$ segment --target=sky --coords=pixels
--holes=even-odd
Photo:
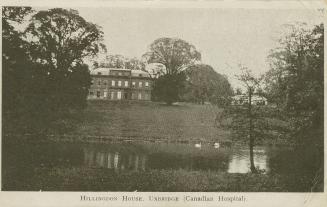
[[[269,68],[266,58],[270,50],[278,46],[277,41],[279,37],[283,34],[283,29],[282,25],[289,23],[300,22],[305,22],[309,25],[314,25],[322,22],[322,14],[316,10],[302,9],[293,10],[261,9],[245,9],[197,8],[112,8],[76,8],[82,17],[91,22],[100,25],[104,33],[104,41],[108,50],[108,54],[120,54],[127,57],[135,57],[140,58],[147,50],[147,48],[155,39],[163,37],[175,37],[180,38],[194,45],[202,55],[202,63],[211,65],[217,72],[226,75],[234,87],[239,84],[235,77],[240,71],[237,64],[242,64],[246,66],[256,74],[261,74],[268,70]]]

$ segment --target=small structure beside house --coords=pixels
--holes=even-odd
[[[91,71],[92,84],[89,91],[88,98],[89,99],[117,100],[136,100],[147,101],[151,100],[151,94],[152,86],[153,82],[150,76],[147,72],[140,70],[121,69],[113,68],[98,68]]]
[[[241,94],[243,95],[236,95],[232,97],[232,105],[239,105],[248,104],[249,100],[247,99],[249,98],[248,95]],[[251,103],[254,105],[267,105],[268,103],[266,98],[262,96],[256,95],[252,95],[251,99]]]

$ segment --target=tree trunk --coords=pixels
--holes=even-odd
[[[250,88],[249,91],[249,97],[248,101],[249,101],[248,105],[248,109],[249,125],[249,139],[250,157],[250,169],[252,173],[256,173],[256,169],[254,163],[254,159],[253,150],[254,144],[253,129],[253,125],[252,108],[252,88]]]
[[[254,163],[254,156],[253,152],[254,142],[253,137],[250,137],[249,148],[250,146],[250,168],[252,173],[256,173],[256,169]]]

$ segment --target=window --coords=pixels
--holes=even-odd
[[[142,98],[142,97],[141,93],[138,93],[138,99],[141,100]]]
[[[112,86],[115,86],[115,80],[112,80]]]
[[[145,82],[145,86],[148,87],[149,85],[149,83],[147,82]]]
[[[139,87],[142,87],[143,83],[144,82],[139,82]]]
[[[101,91],[97,91],[97,97],[99,98],[101,93],[99,92]]]
[[[125,81],[125,87],[128,87],[128,81]]]
[[[101,80],[99,80],[98,83],[98,85],[101,85]]]
[[[118,91],[117,94],[117,99],[121,100],[119,99],[121,99],[121,94],[122,96],[121,91]]]
[[[104,91],[104,96],[106,99],[107,95],[107,91]]]
[[[91,90],[89,93],[90,96],[93,96],[94,94],[93,90],[92,92]]]
[[[111,97],[110,97],[113,101],[114,98],[114,94],[116,93],[112,92],[111,93]]]
[[[142,77],[142,74],[139,74],[139,77]]]
[[[120,72],[117,74],[120,76],[122,76],[122,73]]]
[[[147,100],[149,100],[149,94],[145,93],[144,99]]]
[[[105,79],[103,82],[104,85],[107,85],[107,81]]]
[[[133,81],[132,84],[133,88],[134,86],[135,88],[136,82]]]
[[[99,72],[96,74],[100,75],[103,73]]]
[[[118,86],[121,86],[121,81],[118,81]]]

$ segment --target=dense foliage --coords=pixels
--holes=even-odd
[[[91,81],[88,67],[83,63],[83,59],[88,56],[94,56],[100,49],[104,47],[101,43],[102,35],[101,29],[96,25],[86,21],[74,10],[57,9],[43,10],[39,11],[33,15],[25,31],[21,32],[13,25],[20,25],[21,29],[26,15],[32,12],[31,8],[19,7],[4,7],[2,15],[3,26],[2,30],[3,38],[3,104],[4,118],[9,120],[5,123],[20,126],[15,121],[24,120],[26,129],[30,124],[33,129],[44,129],[46,124],[55,120],[61,115],[73,110],[73,111],[82,109],[86,104],[86,98]]]
[[[164,101],[168,104],[170,104],[176,101],[180,100],[183,83],[185,79],[183,72],[188,66],[193,65],[197,61],[201,60],[201,55],[194,46],[185,41],[180,39],[170,38],[159,38],[150,45],[147,53],[142,56],[147,60],[148,63],[159,63],[165,66],[165,73],[156,80],[154,84],[153,97],[156,97],[157,100]]]
[[[186,79],[185,83],[185,87],[183,97],[184,100],[190,102],[202,103],[207,102],[222,104],[223,100],[228,101],[230,97],[233,93],[231,86],[226,77],[216,72],[211,66],[202,64],[199,64],[188,67],[185,71]]]
[[[163,101],[170,105],[174,102],[181,100],[182,100],[181,96],[184,89],[185,74],[183,73],[180,73],[176,74],[166,74],[155,79],[154,86],[152,92],[152,97],[154,101]]]
[[[271,69],[266,75],[266,90],[270,100],[278,105],[290,119],[295,135],[300,138],[311,137],[307,140],[303,139],[297,141],[314,143],[323,146],[323,127],[324,107],[323,105],[324,93],[324,29],[323,24],[317,25],[312,29],[308,28],[305,24],[297,24],[295,25],[286,25],[287,33],[279,40],[280,46],[271,51],[269,58],[271,65]],[[314,135],[306,136],[309,131],[317,131],[321,135]]]
[[[197,61],[201,60],[201,54],[197,51],[195,47],[189,43],[181,39],[171,38],[159,38],[152,43],[149,47],[149,51],[143,57],[147,59],[148,63],[159,63],[163,64],[166,68],[166,73],[171,75],[179,73],[187,67],[194,64]]]
[[[29,84],[26,82],[29,78],[25,73],[29,70],[26,66],[32,65],[27,56],[27,44],[22,38],[22,33],[16,30],[12,24],[14,23],[18,24],[23,22],[25,15],[29,14],[33,10],[28,7],[3,7],[2,10],[2,77],[3,90],[2,92],[3,98],[2,105],[5,113],[8,110],[15,110],[20,102],[21,105],[23,100],[20,100],[20,94],[22,94],[22,90]]]
[[[241,82],[245,84],[247,100],[246,104],[238,106],[229,106],[225,108],[223,112],[219,114],[217,118],[219,126],[228,127],[232,132],[237,141],[246,140],[249,144],[250,150],[251,168],[252,172],[256,172],[253,162],[253,146],[261,140],[266,139],[276,140],[282,138],[287,144],[291,144],[303,149],[302,145],[309,150],[303,151],[303,156],[310,156],[313,152],[317,151],[319,155],[314,157],[317,169],[323,168],[323,100],[324,96],[323,69],[323,61],[324,56],[323,52],[324,30],[322,24],[316,26],[312,29],[306,29],[305,25],[288,25],[288,32],[279,40],[281,46],[271,51],[269,58],[271,64],[271,68],[263,78],[255,78],[250,72],[245,70],[240,77]],[[251,97],[256,93],[261,93],[268,97],[270,105],[266,106],[256,106],[251,103]]]

